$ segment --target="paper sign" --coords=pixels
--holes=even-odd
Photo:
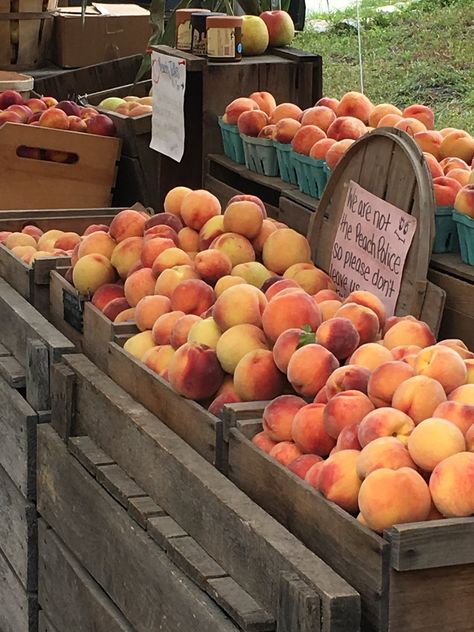
[[[184,151],[185,134],[184,117],[184,98],[186,86],[186,65],[184,60],[178,58],[153,51],[151,54],[152,64],[153,106],[152,123],[152,137],[150,145],[152,149],[170,157],[177,162],[181,161]]]
[[[378,296],[384,304],[389,314],[393,315],[399,294],[404,265],[416,229],[417,219],[367,191],[354,182],[350,181],[340,222],[332,249],[329,273],[337,287],[337,291],[344,297],[354,290],[368,290]]]

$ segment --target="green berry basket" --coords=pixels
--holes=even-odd
[[[298,183],[295,165],[293,161],[293,155],[294,153],[290,144],[286,144],[273,141],[276,152],[279,168],[280,176],[283,181],[297,185]]]
[[[279,168],[276,150],[271,139],[249,137],[245,135],[241,134],[244,150],[246,167],[250,170],[259,174],[273,177],[279,175]]]
[[[225,123],[220,116],[218,122],[221,131],[224,150],[224,154],[233,161],[239,164],[245,164],[245,159],[243,143],[237,125]]]
[[[438,206],[435,211],[435,238],[433,248],[433,253],[437,254],[442,253],[450,253],[459,252],[459,240],[455,222],[453,216],[454,208],[447,206]]]
[[[461,258],[463,262],[474,266],[474,220],[464,214],[453,211],[453,219],[456,225],[458,234]]]
[[[294,162],[296,169],[298,184],[300,191],[316,199],[320,199],[327,181],[326,173],[324,170],[325,161],[315,159],[305,155],[293,152],[292,159]]]

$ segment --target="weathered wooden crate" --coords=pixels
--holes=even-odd
[[[157,418],[139,404],[81,354],[63,357],[63,364],[56,367],[53,388],[52,426],[71,448],[86,436],[102,451],[82,461],[87,469],[93,467],[115,473],[115,482],[122,469],[134,482],[125,496],[102,472],[100,480],[124,509],[112,509],[111,500],[102,491],[92,494],[94,480],[76,463],[72,464],[64,446],[49,426],[41,426],[39,452],[39,510],[45,520],[108,594],[136,630],[149,630],[159,607],[168,607],[156,601],[156,581],[161,581],[161,566],[156,555],[152,555],[135,527],[135,538],[125,538],[131,530],[124,525],[125,507],[136,515],[150,500],[138,500],[140,492],[147,496],[179,525],[181,537],[164,545],[174,562],[198,583],[214,584],[210,595],[233,617],[224,597],[218,597],[219,587],[230,601],[243,589],[278,623],[277,629],[286,632],[321,630],[348,632],[359,629],[359,602],[357,593],[314,555],[258,507]],[[191,539],[209,556],[234,580],[214,582],[193,569],[203,554],[194,557],[195,546]],[[163,533],[155,527],[160,520],[141,516],[139,520],[148,526],[148,534],[163,543]],[[141,585],[144,576],[151,588],[132,594],[132,586]],[[172,576],[167,578],[175,593],[174,604],[180,595]],[[267,629],[244,624],[244,617],[238,625],[245,630]],[[316,614],[304,614],[311,604],[320,604]],[[128,574],[125,586],[120,577],[122,564]],[[103,531],[108,545],[101,546],[99,534]],[[194,623],[198,630],[227,629],[223,627],[200,627]],[[112,540],[114,555],[107,555]],[[143,620],[143,612],[149,613],[148,621]],[[117,573],[109,572],[113,563]],[[155,578],[149,579],[150,569]]]
[[[363,526],[356,519],[333,503],[329,502],[318,492],[254,445],[250,439],[262,429],[261,419],[240,419],[241,415],[249,416],[251,405],[227,405],[226,434],[229,442],[228,459],[228,476],[235,484],[351,584],[360,594],[362,602],[362,630],[369,632],[447,632],[467,632],[473,629],[474,603],[470,597],[474,588],[474,518],[442,520],[394,526],[380,536]],[[258,404],[254,404],[253,413],[258,416]],[[463,608],[456,606],[462,602]]]
[[[70,257],[54,257],[36,260],[32,266],[25,263],[0,243],[0,276],[6,280],[16,291],[47,317],[49,313],[49,293],[50,271],[59,267],[67,267],[70,263]],[[25,225],[33,224],[39,227],[44,232],[54,229],[77,232],[81,234],[90,225],[96,223],[109,225],[113,218],[123,207],[121,208],[81,209],[15,211],[0,213],[0,230],[11,231],[20,231]]]
[[[462,262],[459,254],[433,254],[428,275],[431,282],[443,289],[446,293],[446,304],[441,323],[440,334],[443,338],[455,338],[462,339],[469,349],[474,349],[474,315],[473,311],[474,299],[474,267]]]

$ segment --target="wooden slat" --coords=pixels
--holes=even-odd
[[[278,622],[277,632],[319,632],[321,629],[320,614],[320,601],[317,595],[296,575],[282,573],[280,576],[280,592]]]
[[[430,282],[428,282],[422,308],[421,310],[420,319],[428,324],[437,339],[441,325],[446,299],[446,293],[444,290]]]
[[[116,464],[98,466],[96,476],[98,482],[126,509],[128,505],[128,499],[146,495],[127,474]]]
[[[27,593],[23,590],[21,584],[0,550],[0,603],[2,606],[0,609],[0,629],[4,632],[30,632],[36,628],[37,624],[37,600],[35,594]]]
[[[204,590],[208,580],[223,577],[227,575],[223,568],[200,547],[195,540],[187,536],[183,537],[169,539],[167,551],[169,558],[197,585]]]
[[[446,253],[442,254],[432,254],[431,261],[431,267],[440,271],[448,273],[455,277],[474,283],[474,266],[470,266],[462,261],[458,253]]]
[[[312,216],[312,211],[297,203],[285,197],[280,197],[280,220],[286,224],[306,237]]]
[[[21,389],[26,387],[26,380],[25,371],[22,365],[12,356],[6,356],[1,358],[0,359],[0,375],[2,379],[6,381],[9,386],[15,389]]]
[[[147,530],[154,541],[166,552],[168,551],[171,541],[175,539],[180,539],[186,537],[187,534],[174,519],[169,516],[165,515],[161,516],[150,517],[147,521]]]
[[[160,506],[155,503],[155,501],[148,496],[140,496],[138,497],[134,497],[128,498],[127,509],[129,514],[143,529],[147,529],[147,522],[149,518],[166,515],[164,511]]]
[[[67,366],[63,364],[58,364],[52,367],[51,394],[51,422],[56,431],[63,440],[67,442],[69,438],[73,421],[75,394],[75,373]]]
[[[98,468],[105,465],[109,465],[113,464],[113,460],[102,450],[96,446],[89,436],[69,437],[68,446],[69,450],[85,468],[96,478]]]
[[[47,617],[45,613],[41,610],[38,614],[38,632],[58,632],[58,631],[53,625]]]
[[[47,346],[42,341],[29,339],[27,343],[26,380],[26,399],[35,411],[44,411],[49,410],[51,406],[50,393],[50,378],[49,355]]]

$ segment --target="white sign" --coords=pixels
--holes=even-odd
[[[152,123],[152,137],[150,145],[152,149],[170,157],[177,162],[181,161],[184,151],[185,133],[184,110],[184,98],[186,86],[186,62],[179,58],[151,51],[152,65],[153,106]]]
[[[416,229],[417,219],[365,190],[354,182],[350,181],[344,207],[332,250],[329,274],[337,287],[337,291],[344,297],[354,290],[369,290],[381,299],[390,315],[394,313],[399,294],[404,265]]]

